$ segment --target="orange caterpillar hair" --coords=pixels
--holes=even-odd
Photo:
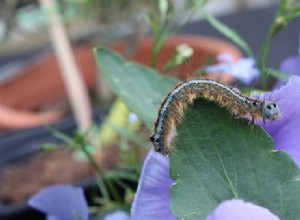
[[[196,98],[201,97],[219,104],[220,106],[225,107],[234,115],[240,118],[247,115],[250,116],[253,123],[261,118],[265,124],[266,119],[273,121],[279,118],[280,110],[277,104],[271,101],[259,100],[249,98],[235,91],[230,87],[212,80],[202,79],[191,79],[176,86],[166,97],[161,105],[155,125],[154,133],[150,138],[150,139],[154,146],[156,151],[165,155],[170,153],[172,149],[171,143],[167,141],[167,136],[171,133],[171,129],[177,125],[181,120],[188,105],[192,103]]]

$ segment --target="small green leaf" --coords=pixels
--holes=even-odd
[[[178,135],[175,139],[176,151],[170,155],[170,169],[171,177],[176,181],[170,192],[172,210],[177,217],[183,219],[203,219],[223,201],[234,198],[240,198],[266,208],[278,216],[281,220],[300,219],[300,199],[299,170],[293,161],[285,152],[273,150],[273,140],[261,128],[255,125],[250,125],[248,121],[244,120],[240,122],[234,118],[222,108],[213,103],[202,100],[197,100],[194,105],[187,110],[183,120],[178,129]]]
[[[246,41],[242,39],[242,37],[235,31],[229,27],[222,23],[216,18],[212,15],[203,11],[203,14],[207,20],[211,25],[225,36],[238,45],[247,55],[248,56],[253,57],[253,53]]]
[[[79,150],[75,150],[77,151],[74,151],[73,155],[73,159],[76,161],[85,162],[87,162],[89,159],[85,153]]]
[[[117,96],[127,105],[130,110],[137,114],[140,119],[146,124],[148,128],[152,129],[161,102],[175,84],[174,79],[161,75],[157,74],[154,70],[132,62],[128,62],[119,55],[104,47],[94,48],[94,52],[97,63],[102,75],[106,82]]]
[[[164,23],[166,19],[167,14],[169,5],[168,6],[168,1],[166,0],[159,0],[158,3],[159,13],[160,11],[161,22]]]
[[[68,147],[75,147],[77,145],[76,141],[72,138],[63,133],[51,126],[46,126],[46,128],[53,136],[67,144]]]
[[[269,68],[265,68],[262,70],[265,71],[266,76],[267,75],[269,75],[278,79],[283,80],[283,81],[288,82],[290,76],[289,75],[277,70]]]

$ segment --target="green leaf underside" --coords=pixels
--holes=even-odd
[[[292,160],[284,151],[273,151],[273,141],[260,127],[251,125],[247,120],[236,120],[225,110],[213,103],[200,99],[192,106],[187,109],[183,120],[178,129],[178,134],[175,139],[176,151],[170,155],[170,176],[177,182],[172,186],[170,194],[172,212],[181,219],[203,219],[218,206],[220,202],[234,198],[239,198],[267,208],[283,220],[300,219],[300,186],[297,180],[299,173],[298,169]]]
[[[168,93],[176,84],[175,80],[165,76],[157,74],[154,70],[143,66],[133,62],[127,62],[119,55],[104,47],[99,47],[94,50],[95,57],[102,76],[103,76],[106,82],[116,95],[128,106],[130,110],[136,113],[141,120],[145,123],[148,128],[153,129],[155,119],[156,119],[158,110],[161,103]]]

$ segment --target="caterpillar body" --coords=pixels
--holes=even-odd
[[[264,100],[258,100],[247,97],[229,87],[229,86],[219,83],[213,80],[203,79],[191,79],[176,86],[166,97],[161,105],[155,125],[154,133],[150,138],[150,140],[153,144],[156,151],[165,155],[170,153],[173,149],[170,142],[167,139],[170,134],[172,129],[181,121],[185,110],[189,104],[193,103],[196,98],[201,97],[219,104],[220,106],[225,107],[235,116],[239,118],[246,116],[250,116],[250,120],[254,123],[259,119],[262,119],[264,123],[268,120],[274,121],[278,119],[280,115],[280,110],[278,106],[275,102]]]

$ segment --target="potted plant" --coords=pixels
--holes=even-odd
[[[229,45],[231,44],[226,43],[224,48],[220,46],[223,42],[221,41],[211,39],[203,38],[199,40],[197,37],[185,36],[181,36],[179,37],[173,37],[166,41],[160,49],[160,53],[156,53],[157,58],[156,67],[159,69],[164,70],[165,65],[176,52],[176,46],[181,43],[188,43],[190,47],[194,48],[194,57],[190,58],[191,62],[189,65],[182,64],[168,71],[168,72],[176,75],[185,71],[189,72],[198,68],[205,59],[220,53],[230,53],[237,60],[241,55],[239,51]],[[149,38],[145,38],[140,41],[138,45],[136,54],[128,59],[136,60],[140,62],[145,64],[149,64],[151,49],[153,52],[154,42]],[[49,141],[49,136],[45,137],[46,130],[40,128],[36,128],[27,133],[31,135],[26,136],[26,131],[18,134],[24,135],[23,144],[27,138],[36,138],[37,141],[27,144],[32,147],[26,147],[25,151],[29,152],[38,148],[40,143]],[[15,137],[17,137],[12,134],[7,134],[8,139],[3,139],[3,145],[8,146],[13,142],[8,142]],[[124,50],[124,44],[116,44],[111,47],[120,51]],[[70,133],[74,128],[74,123],[73,121],[71,126],[62,132]],[[41,136],[31,136],[32,134],[36,134],[37,131],[40,131]],[[208,47],[208,43],[212,42],[212,48]],[[178,75],[179,77],[184,78],[187,76],[183,75]],[[54,127],[59,128],[60,122]],[[195,46],[191,45],[196,42]],[[188,67],[187,71],[184,67]],[[5,152],[7,148],[3,148]],[[62,124],[63,127],[67,125]]]
[[[145,161],[138,189],[132,206],[131,219],[174,219],[178,218],[203,219],[235,219],[241,219],[254,216],[258,219],[297,219],[300,215],[298,208],[300,202],[298,194],[299,190],[299,169],[295,163],[299,164],[299,158],[297,153],[298,133],[297,127],[300,117],[295,95],[299,93],[300,76],[292,76],[288,84],[275,91],[266,94],[257,101],[257,91],[251,99],[242,95],[230,87],[207,80],[201,81],[209,84],[209,95],[199,92],[198,96],[202,95],[211,102],[199,100],[185,111],[185,117],[178,127],[178,134],[174,141],[176,150],[167,157],[151,149]],[[149,101],[156,99],[172,100],[174,93],[168,93],[168,89],[172,86],[169,80],[152,70],[135,63],[129,63],[119,55],[106,48],[100,47],[94,50],[102,73],[111,87],[122,100],[151,128],[149,121],[157,118],[162,118],[169,114],[174,114],[170,110],[161,108],[164,114],[157,114],[156,105]],[[248,119],[238,121],[223,109],[215,105],[227,101],[225,96],[232,98],[239,111],[235,116],[240,116],[249,111],[248,107],[267,104],[266,111],[262,111],[261,118],[265,117],[266,112],[270,113],[271,119],[277,120],[279,109],[276,103],[282,106],[282,111],[294,119],[284,118],[280,121],[268,124],[259,123],[265,130],[256,125],[249,126]],[[288,21],[299,14],[299,2],[292,6],[283,0],[266,39],[263,49],[263,54],[268,54],[268,48],[274,35],[286,24],[277,21]],[[55,197],[50,194],[48,189],[32,198],[30,204],[37,209],[42,210],[49,216],[56,213],[58,218],[57,210],[67,213],[75,206],[66,206],[65,209],[45,210],[48,206],[38,202],[39,198],[47,198],[55,202],[60,196],[57,189]],[[217,28],[241,46],[248,53],[253,53],[245,41],[223,24],[210,15],[206,15],[208,20]],[[286,75],[266,67],[266,56],[257,58],[261,66],[256,66],[264,74],[271,73],[282,78]],[[299,56],[286,60],[283,70],[296,71],[295,64],[299,65]],[[88,218],[87,205],[78,213],[83,218]],[[224,104],[232,114],[234,107],[229,102]],[[233,71],[242,63],[237,63],[229,67]],[[228,69],[228,65],[212,65],[222,69]],[[84,198],[76,196],[75,200],[83,204]],[[242,71],[249,71],[248,65],[243,65]],[[181,85],[189,86],[193,83],[186,83]],[[275,151],[273,147],[274,143],[271,138],[275,140]],[[180,101],[180,97],[176,97],[176,101]],[[283,100],[288,93],[288,99]],[[75,198],[70,196],[66,198]]]

